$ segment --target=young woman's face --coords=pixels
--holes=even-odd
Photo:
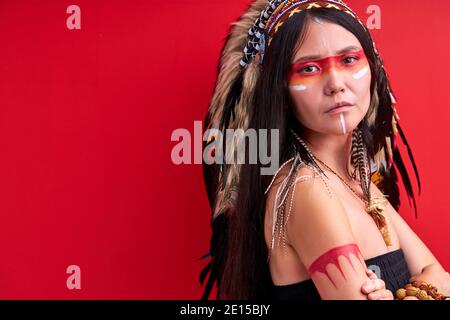
[[[308,30],[301,46],[295,54],[291,64],[288,81],[290,95],[294,104],[294,114],[304,127],[319,133],[338,135],[348,133],[354,129],[367,113],[370,102],[370,95],[371,73],[368,61],[359,41],[351,32],[337,24],[327,22],[313,18],[309,24]],[[332,109],[335,103],[346,102],[351,105],[335,109]]]

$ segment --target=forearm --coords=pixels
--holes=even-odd
[[[423,281],[429,283],[437,288],[439,292],[447,296],[450,296],[450,274],[438,263],[434,263],[423,268],[421,273],[411,277],[411,281],[418,281],[416,280]]]

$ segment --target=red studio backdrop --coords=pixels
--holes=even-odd
[[[230,25],[248,7],[249,0],[96,1],[2,0],[0,6],[0,299],[198,299],[203,291],[198,281],[199,272],[206,262],[196,260],[208,251],[210,232],[210,215],[200,164],[174,164],[171,157],[172,148],[178,143],[170,140],[173,131],[180,128],[188,129],[195,141],[194,121],[202,121],[213,89],[220,50]],[[387,69],[396,97],[400,121],[412,147],[420,171],[423,189],[417,200],[419,215],[418,220],[403,191],[400,213],[446,268],[450,271],[449,238],[450,221],[448,187],[446,182],[450,180],[448,141],[450,112],[449,82],[450,62],[450,2],[410,0],[348,0],[364,22],[370,17],[369,6],[376,5],[380,10],[380,28],[371,31]],[[73,24],[71,5],[76,5],[79,25]],[[76,267],[78,287],[70,287],[72,272]]]

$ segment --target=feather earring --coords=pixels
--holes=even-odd
[[[371,216],[382,235],[384,241],[387,246],[391,246],[392,242],[389,231],[386,218],[383,212],[387,203],[386,197],[372,197],[370,190],[371,183],[370,174],[370,161],[363,138],[363,130],[361,125],[354,132],[352,136],[353,149],[352,154],[352,161],[356,165],[356,170],[359,176],[360,183],[366,202],[366,212]]]
[[[352,157],[352,161],[358,174],[363,193],[370,202],[370,191],[369,164],[369,160],[367,156],[367,151],[363,139],[363,135],[362,130],[359,126],[353,133],[352,138],[353,148]]]

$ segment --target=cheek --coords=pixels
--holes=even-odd
[[[350,76],[354,93],[357,99],[359,105],[366,112],[369,106],[371,94],[370,90],[371,80],[371,74],[369,66],[367,66],[353,72]]]
[[[362,85],[361,97],[362,97],[363,102],[362,102],[366,113],[368,109],[370,104],[371,97],[371,93],[370,89],[371,81],[370,73],[369,72],[369,77],[368,75]]]
[[[317,96],[317,91],[313,86],[309,86],[303,90],[298,90],[290,89],[290,94],[292,102],[293,111],[299,121],[305,125],[308,123],[314,122],[317,112],[317,105],[312,104],[311,101],[316,101],[315,97]]]

